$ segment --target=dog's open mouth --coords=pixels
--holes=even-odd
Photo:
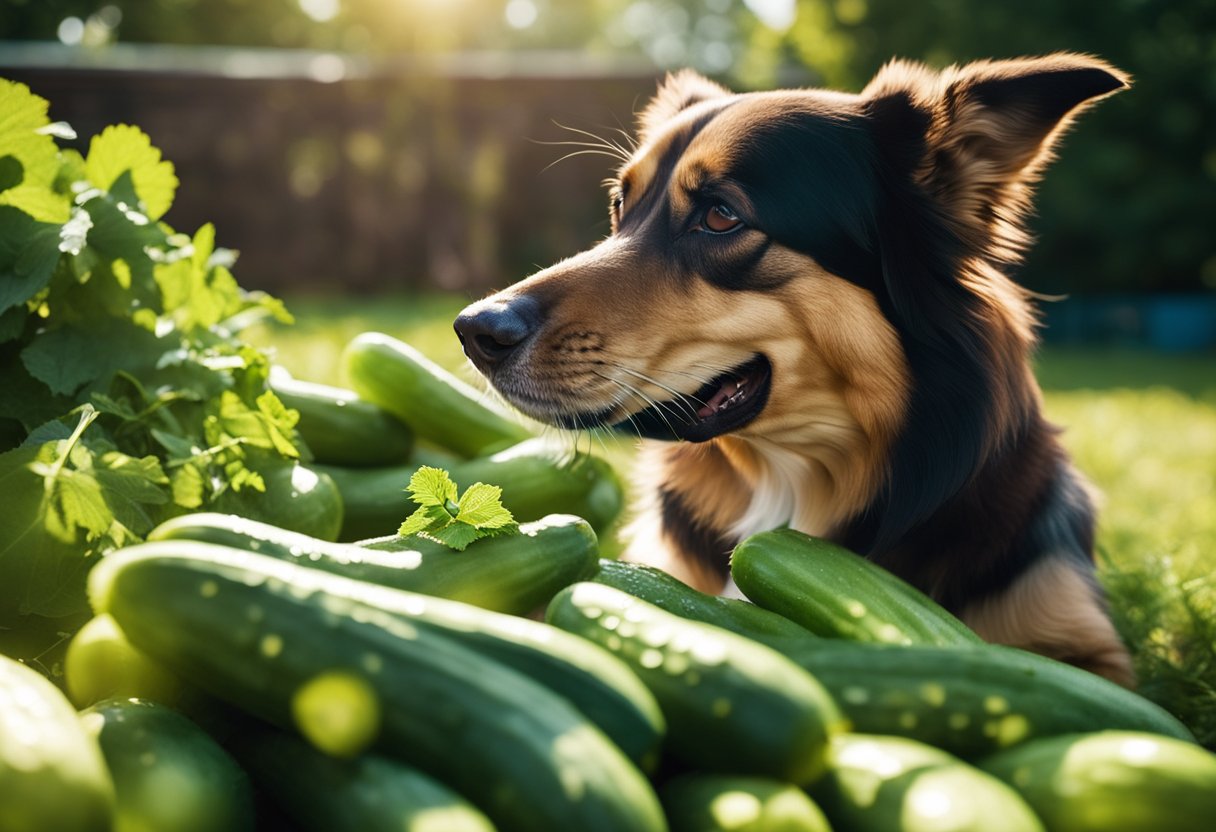
[[[645,437],[665,440],[680,439],[696,442],[702,442],[743,427],[764,409],[771,389],[771,364],[765,356],[757,355],[745,363],[713,379],[693,394],[684,395],[655,404],[613,425],[614,429],[628,433],[639,433]]]

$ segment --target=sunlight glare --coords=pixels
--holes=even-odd
[[[533,0],[509,0],[505,7],[504,16],[507,23],[514,29],[520,30],[528,28],[536,22],[538,15],[538,8]]]
[[[767,28],[777,31],[784,31],[792,25],[797,15],[795,0],[744,0],[745,4]]]
[[[340,10],[340,0],[297,0],[300,10],[314,21],[320,23],[328,22],[336,17]]]

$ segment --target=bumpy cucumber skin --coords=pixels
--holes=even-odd
[[[0,654],[0,831],[16,832],[110,832],[114,805],[113,784],[97,744],[80,723],[75,710],[60,690],[34,670]]]
[[[883,568],[831,542],[786,528],[756,534],[739,543],[731,557],[731,574],[741,591],[757,605],[779,613],[820,636],[868,642],[946,646],[982,644],[982,640],[973,631],[926,595]]]
[[[784,617],[747,602],[711,595],[698,591],[662,570],[644,565],[602,558],[599,562],[599,570],[591,580],[617,589],[639,598],[683,618],[713,625],[778,648],[790,640],[803,640],[814,637],[809,631]]]
[[[769,647],[717,627],[681,618],[615,588],[593,583],[580,583],[564,589],[552,601],[545,616],[549,622],[601,645],[622,658],[653,692],[668,722],[668,748],[679,758],[703,770],[767,776],[805,785],[823,774],[828,738],[844,726],[837,707],[816,680]]]
[[[791,784],[765,778],[694,773],[679,776],[664,784],[660,793],[672,832],[831,832],[831,828],[822,811],[804,791]]]
[[[444,785],[415,768],[384,756],[368,754],[353,760],[339,760],[319,752],[298,737],[269,728],[253,726],[236,741],[237,754],[259,784],[290,819],[306,832],[334,832],[341,829],[362,832],[425,832],[429,828],[438,831],[437,819],[442,818],[442,832],[494,832],[493,826],[485,815]]]
[[[595,727],[562,698],[524,676],[461,645],[430,628],[417,627],[393,615],[355,602],[302,588],[243,567],[258,555],[194,542],[169,541],[129,548],[108,556],[90,575],[90,597],[96,609],[111,613],[135,645],[213,695],[280,726],[291,726],[290,701],[299,688],[321,674],[340,671],[362,680],[382,704],[378,747],[385,753],[420,767],[471,800],[502,830],[568,829],[643,832],[666,828],[657,797],[639,770]]]
[[[531,439],[487,457],[463,461],[446,466],[453,480],[462,488],[477,482],[501,487],[503,504],[519,522],[531,521],[552,513],[569,513],[585,518],[598,531],[604,530],[618,517],[623,505],[623,490],[609,463],[592,456],[571,457],[567,450],[543,439]],[[404,490],[422,461],[398,466],[360,469],[335,466],[317,466],[332,478],[342,494],[345,512],[340,539],[349,541],[392,534],[412,509]]]
[[[383,408],[410,426],[418,436],[468,457],[483,455],[531,437],[531,431],[505,411],[490,404],[488,398],[431,361],[410,345],[383,333],[368,332],[356,336],[344,350],[343,363],[353,388],[363,398]]]
[[[937,832],[1043,832],[1043,824],[1022,798],[1005,783],[947,753],[911,739],[889,736],[846,734],[832,739],[830,773],[814,786],[813,792],[835,828],[865,830],[869,832],[913,832],[931,829]]]
[[[299,412],[299,419],[296,429],[308,447],[316,463],[356,466],[386,465],[406,461],[413,447],[413,432],[407,425],[378,406],[362,399],[352,391],[326,385],[289,378],[272,377],[269,387],[285,406]]]
[[[308,568],[316,565],[306,553],[282,559],[287,547],[295,544],[292,538],[270,532],[255,536],[264,543],[250,551],[274,555],[275,561],[260,560],[247,564],[245,569],[269,577],[277,576],[303,590],[353,600],[399,616],[417,626],[436,627],[447,636],[528,676],[568,699],[639,765],[651,768],[666,725],[652,694],[623,662],[598,646],[544,623],[475,607],[469,604],[376,585],[362,580],[351,580],[312,569],[302,571],[283,559]],[[215,531],[208,542],[224,545],[243,541],[236,532],[251,525],[220,516],[206,524],[196,522],[189,527],[175,526],[180,532]],[[457,559],[476,555],[476,546],[463,553],[452,553]],[[161,533],[151,542],[173,540],[177,535]],[[165,552],[190,551],[176,545]]]
[[[1216,817],[1216,755],[1194,745],[1161,736],[1127,731],[1108,731],[1039,739],[979,761],[982,768],[1017,789],[1053,832],[1187,832],[1207,827]]]
[[[457,600],[500,612],[523,615],[546,603],[562,587],[588,577],[597,569],[598,538],[585,520],[568,515],[553,515],[520,526],[520,534],[477,540],[461,553],[438,542],[420,537],[387,537],[361,546],[324,541],[232,515],[201,513],[176,518],[160,525],[149,534],[148,540],[193,540],[243,549],[369,583]]]
[[[248,777],[232,757],[191,720],[165,706],[139,699],[115,699],[99,702],[81,713],[81,721],[97,738],[114,781],[117,802],[115,832],[140,832],[154,828],[179,832],[251,832],[255,825],[252,788]]]
[[[898,735],[914,738],[970,760],[1037,737],[1107,729],[1141,730],[1194,742],[1186,727],[1157,705],[1124,688],[1086,671],[1017,649],[992,645],[973,648],[885,645],[822,639],[786,647],[786,655],[817,678],[826,687],[859,733]]]

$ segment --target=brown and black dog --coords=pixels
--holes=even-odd
[[[534,419],[566,428],[616,427],[648,438],[643,454],[644,497],[627,557],[659,566],[704,589],[729,592],[728,557],[734,544],[751,533],[784,525],[841,542],[926,591],[989,640],[1024,647],[1132,684],[1130,658],[1111,623],[1093,569],[1094,510],[1088,486],[1070,464],[1041,408],[1041,395],[1028,361],[1036,334],[1029,294],[1004,275],[1028,243],[1022,224],[1036,179],[1052,157],[1052,148],[1080,108],[1129,84],[1124,74],[1092,56],[1057,54],[1041,58],[974,63],[937,72],[907,61],[888,64],[859,95],[811,89],[734,94],[690,71],[670,76],[640,117],[638,144],[611,183],[612,235],[595,246],[467,308],[454,324],[469,358],[509,402]]]

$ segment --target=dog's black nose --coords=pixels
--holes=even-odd
[[[454,328],[466,354],[481,371],[486,372],[498,366],[537,330],[540,317],[537,303],[529,297],[521,296],[504,301],[491,298],[469,306],[455,319]]]

